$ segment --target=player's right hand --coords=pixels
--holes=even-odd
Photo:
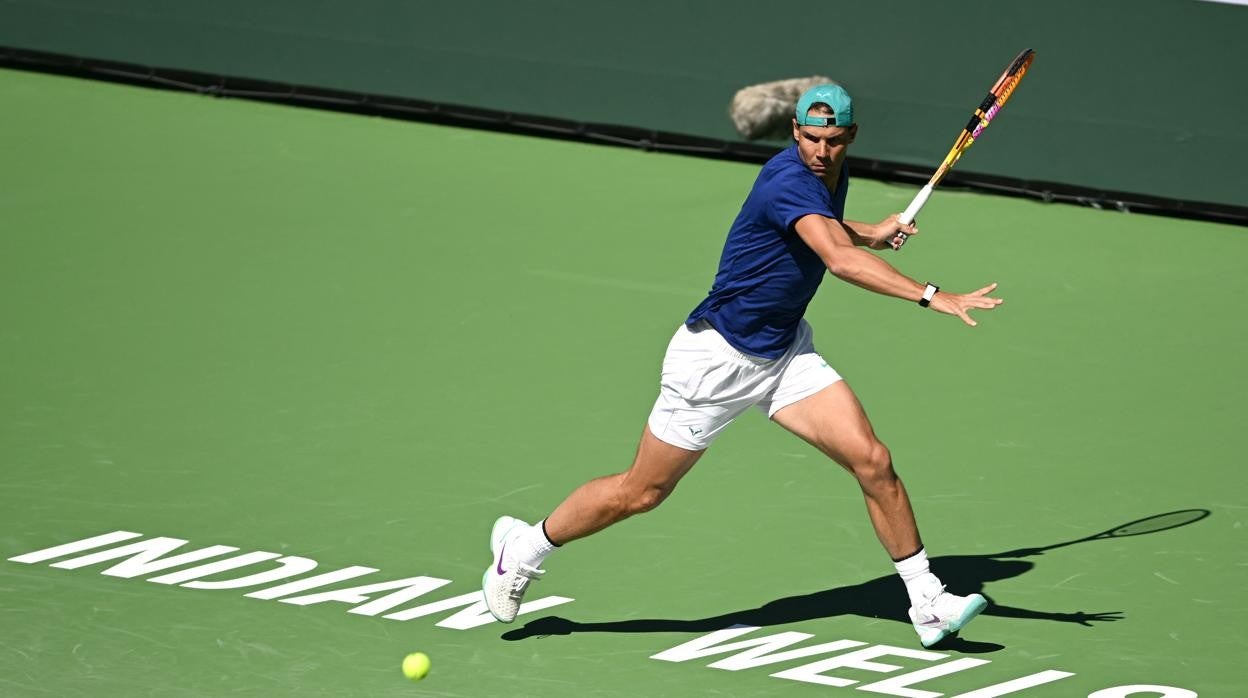
[[[900,213],[893,214],[874,226],[869,236],[866,240],[866,246],[871,249],[878,250],[890,249],[899,250],[904,241],[897,234],[904,233],[909,236],[918,235],[917,221],[905,225],[899,221]]]

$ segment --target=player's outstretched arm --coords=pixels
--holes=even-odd
[[[916,302],[922,297],[926,286],[906,276],[879,257],[855,246],[850,234],[839,221],[814,214],[799,219],[795,226],[797,233],[808,246],[819,255],[831,273],[839,278],[871,291]],[[930,307],[939,312],[959,317],[966,324],[973,327],[978,323],[969,316],[969,311],[975,309],[991,309],[1002,303],[1002,299],[987,296],[998,286],[994,283],[967,294],[956,294],[943,291],[937,292],[930,302]]]

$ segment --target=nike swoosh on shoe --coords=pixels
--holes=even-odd
[[[507,541],[505,541],[501,549],[500,549],[498,561],[496,567],[496,572],[500,575],[506,574],[506,570],[503,569],[502,564],[504,554],[507,543]]]

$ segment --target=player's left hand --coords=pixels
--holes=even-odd
[[[1092,622],[1111,622],[1123,619],[1123,612],[1109,612],[1091,613],[1080,611],[1072,613],[1058,613],[1054,614],[1054,619],[1066,622],[1072,622],[1087,627],[1092,627]]]
[[[894,249],[899,249],[902,243],[896,239],[898,232],[904,232],[907,236],[917,235],[919,230],[916,224],[902,224],[899,220],[900,214],[894,214],[874,226],[873,230],[868,239],[868,247],[875,250]]]
[[[959,317],[966,324],[974,328],[978,323],[969,316],[968,311],[974,309],[993,309],[1002,303],[1004,299],[989,297],[987,294],[995,290],[998,286],[996,282],[967,294],[956,294],[940,291],[935,294],[930,303],[931,308],[939,312]]]

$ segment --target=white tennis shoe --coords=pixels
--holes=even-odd
[[[500,623],[511,623],[516,618],[524,595],[530,582],[541,577],[545,571],[518,561],[509,549],[523,530],[530,526],[526,522],[504,515],[494,523],[490,538],[490,547],[493,557],[492,565],[485,571],[482,582],[484,597],[489,611]]]
[[[909,610],[910,618],[923,646],[931,647],[948,636],[957,632],[985,609],[987,604],[986,598],[979,594],[971,594],[964,597],[945,592],[942,586],[933,590],[934,594],[918,606],[912,606]]]

